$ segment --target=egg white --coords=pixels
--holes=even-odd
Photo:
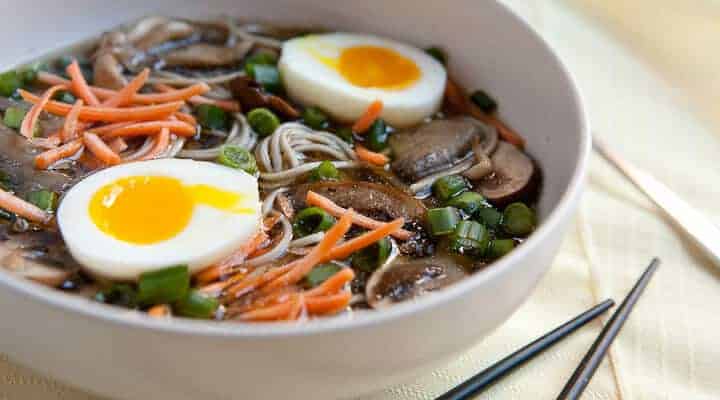
[[[447,76],[444,66],[439,62],[418,48],[392,40],[371,35],[346,33],[328,33],[308,36],[292,39],[284,43],[280,60],[278,65],[285,88],[289,96],[303,105],[319,107],[338,120],[346,122],[353,122],[363,114],[372,102],[379,99],[384,105],[381,117],[394,127],[405,127],[417,124],[438,110],[442,102]],[[346,80],[338,71],[319,60],[317,55],[338,59],[343,49],[362,45],[375,46],[393,50],[414,62],[422,74],[420,78],[408,87],[397,89],[367,88],[356,86]]]
[[[261,219],[259,195],[256,179],[247,173],[213,163],[174,159],[161,159],[120,165],[97,172],[78,183],[63,198],[58,209],[57,220],[64,240],[72,256],[91,273],[108,279],[119,280],[135,280],[144,272],[186,263],[192,273],[219,261],[230,255],[253,236],[260,227]],[[244,195],[243,207],[253,209],[252,213],[236,214],[197,204],[186,228],[171,239],[156,243],[144,245],[125,242],[108,235],[99,229],[92,220],[88,211],[91,198],[102,187],[119,179],[132,176],[160,176],[176,178],[184,185],[203,184]]]

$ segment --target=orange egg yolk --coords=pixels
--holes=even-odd
[[[367,88],[400,89],[410,86],[420,78],[421,74],[420,70],[414,62],[393,50],[376,46],[355,46],[344,49],[341,53],[337,65],[337,69],[344,78],[355,86]]]
[[[254,213],[254,209],[242,206],[244,195],[202,184],[185,185],[178,179],[160,176],[133,176],[120,179],[104,186],[97,191],[90,200],[89,209],[90,218],[101,231],[119,240],[136,244],[152,244],[172,238],[185,229],[192,217],[196,205],[202,204],[217,209],[233,213]]]

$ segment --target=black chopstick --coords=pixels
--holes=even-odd
[[[478,393],[509,373],[517,367],[539,354],[560,340],[606,311],[614,305],[614,300],[608,299],[586,311],[501,360],[437,398],[436,400],[455,400],[466,399]]]
[[[632,310],[660,263],[659,258],[654,258],[629,293],[620,306],[615,312],[589,350],[558,397],[557,400],[578,399],[588,384],[604,357],[608,349],[618,334]]]

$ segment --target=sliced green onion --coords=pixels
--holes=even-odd
[[[17,107],[8,107],[5,111],[3,119],[3,122],[7,127],[15,129],[19,129],[25,116],[27,111]]]
[[[46,211],[52,211],[56,209],[58,197],[56,193],[48,190],[43,189],[39,190],[33,191],[27,194],[27,201],[35,205],[39,208]]]
[[[453,207],[446,207],[442,208],[429,209],[427,213],[427,218],[430,228],[431,233],[435,236],[447,235],[455,231],[456,226],[460,220],[457,210]]]
[[[476,192],[470,191],[466,191],[450,199],[446,204],[446,205],[454,207],[461,210],[468,215],[472,215],[482,207],[485,205],[485,201],[484,197],[480,194]]]
[[[253,130],[261,136],[268,136],[274,133],[277,128],[280,124],[280,120],[273,112],[266,108],[255,108],[247,114],[248,121]]]
[[[228,167],[236,169],[241,169],[252,175],[256,174],[258,170],[255,158],[254,157],[251,152],[244,148],[236,145],[224,145],[220,150],[220,154],[218,155],[217,162]]]
[[[302,117],[304,123],[311,128],[317,130],[321,130],[326,129],[329,124],[327,115],[319,109],[315,107],[308,107],[303,110]]]
[[[304,209],[297,214],[294,220],[293,227],[295,235],[301,237],[309,235],[314,233],[323,232],[331,228],[335,224],[335,219],[321,208],[317,207],[310,207]]]
[[[312,288],[318,286],[341,270],[343,268],[337,264],[331,263],[317,265],[305,276],[303,284],[307,288]]]
[[[373,123],[368,130],[366,134],[366,140],[365,145],[371,150],[377,152],[384,150],[388,146],[389,130],[384,120],[378,117]]]
[[[432,185],[433,192],[437,198],[438,198],[442,201],[447,201],[459,194],[467,189],[467,181],[461,175],[449,175],[440,178]]]
[[[346,142],[347,142],[352,144],[354,141],[352,128],[348,127],[339,127],[335,132],[336,135]]]
[[[385,237],[379,241],[353,254],[351,262],[353,267],[359,270],[370,273],[374,271],[381,266],[390,255],[392,245],[389,238]]]
[[[13,70],[0,74],[0,96],[8,97],[12,95],[18,89],[22,86],[22,80],[20,74]]]
[[[481,224],[475,221],[460,221],[457,225],[455,230],[453,234],[459,237],[471,239],[476,241],[480,241],[484,239],[487,235],[487,229]]]
[[[506,207],[503,213],[503,219],[502,226],[504,231],[510,235],[521,236],[529,235],[535,229],[535,213],[528,207],[525,204],[517,202],[511,204]]]
[[[53,97],[53,99],[69,104],[74,104],[77,100],[75,96],[71,93],[67,91],[58,91]]]
[[[96,293],[94,299],[99,302],[121,306],[129,308],[134,308],[138,306],[137,292],[135,288],[128,284],[122,284],[116,283]]]
[[[215,314],[219,306],[219,301],[197,290],[190,290],[185,296],[173,305],[173,311],[177,314],[181,316],[193,318],[206,319],[212,318]]]
[[[138,286],[138,303],[145,305],[152,305],[166,303],[173,303],[181,299],[187,294],[190,283],[189,271],[187,265],[180,265],[144,273],[140,275]]]
[[[515,242],[511,239],[494,239],[490,244],[486,253],[486,256],[491,259],[497,259],[507,254],[513,250],[515,246]]]
[[[248,75],[256,82],[260,85],[267,91],[273,93],[278,93],[282,91],[282,86],[278,69],[274,65],[258,64],[250,64]]]
[[[276,54],[264,51],[266,52],[259,52],[250,56],[246,59],[245,66],[246,73],[251,76],[251,72],[254,65],[276,65],[278,60],[277,56]]]
[[[222,130],[227,128],[229,119],[226,112],[218,106],[209,104],[201,104],[196,107],[198,121],[202,127],[209,129],[218,129]]]
[[[438,61],[445,66],[446,64],[447,66],[447,56],[444,50],[438,47],[434,46],[426,49],[425,48],[425,52],[434,58]]]
[[[485,225],[489,229],[493,230],[497,230],[502,222],[503,214],[491,207],[487,206],[488,207],[482,207],[475,212],[474,216],[477,220]]]
[[[487,113],[492,113],[496,111],[498,107],[497,102],[488,94],[482,90],[475,90],[470,97],[473,102],[482,110]]]
[[[450,249],[456,253],[474,256],[483,254],[487,248],[489,241],[489,234],[487,229],[481,224],[475,221],[460,221],[450,239]]]
[[[26,86],[35,82],[37,78],[37,75],[39,71],[47,69],[47,65],[41,62],[37,62],[32,64],[28,67],[21,70],[20,72],[20,76],[23,86]]]
[[[79,65],[83,76],[88,83],[92,85],[93,75],[93,67],[91,63],[86,59],[79,57],[71,55],[64,55],[59,58],[56,62],[55,67],[59,70],[61,75],[67,77],[66,70],[67,66],[71,64],[73,60],[77,59]]]
[[[58,58],[55,64],[58,69],[64,72],[67,67],[71,64],[76,57],[69,55],[63,55]]]
[[[308,179],[313,182],[319,181],[336,180],[340,179],[340,174],[338,170],[331,161],[325,160],[320,163],[320,165],[312,170]]]

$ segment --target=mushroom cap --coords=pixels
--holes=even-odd
[[[397,158],[392,164],[392,169],[406,180],[413,182],[437,172],[451,167],[470,152],[474,141],[478,138],[481,147],[486,154],[491,154],[498,142],[498,135],[495,129],[469,117],[454,117],[454,118],[434,120],[410,130],[399,131],[390,136],[389,144]]]
[[[392,262],[387,262],[382,267],[375,271],[368,281],[366,287],[366,300],[371,307],[377,309],[388,307],[395,303],[409,300],[433,291],[441,289],[464,278],[467,274],[463,268],[448,257],[431,257],[423,259],[402,259]]]
[[[521,198],[525,196],[532,187],[536,171],[535,165],[528,155],[514,146],[504,141],[500,141],[496,150],[492,155],[491,160],[494,168],[494,172],[481,180],[477,184],[476,190],[482,194],[487,200],[496,205],[503,205]]]

